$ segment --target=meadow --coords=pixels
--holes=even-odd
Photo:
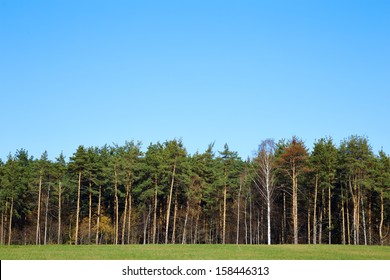
[[[98,245],[80,245],[76,246],[72,245],[57,245],[37,246],[33,245],[21,246],[14,245],[0,247],[0,259],[3,260],[390,260],[390,246],[358,246],[336,245],[234,245],[227,245]]]

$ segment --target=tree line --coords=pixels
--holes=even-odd
[[[0,160],[0,207],[1,221],[0,244],[159,244],[163,243],[194,244],[200,243],[275,244],[293,243],[324,244],[373,244],[390,245],[390,157],[382,150],[374,154],[367,138],[359,136],[351,136],[345,139],[337,147],[331,137],[316,140],[310,152],[302,140],[295,136],[288,140],[275,141],[268,138],[260,143],[256,155],[244,160],[226,144],[222,151],[215,152],[213,143],[203,152],[197,152],[192,155],[187,152],[181,140],[176,139],[163,142],[151,143],[143,153],[141,143],[130,141],[122,145],[106,145],[102,147],[79,147],[67,161],[62,153],[54,160],[49,160],[46,151],[38,158],[32,158],[25,149],[17,150],[14,155],[10,154],[4,162]]]

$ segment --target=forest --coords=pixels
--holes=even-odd
[[[204,152],[188,153],[182,141],[178,139],[150,144],[144,151],[140,142],[129,141],[122,145],[115,144],[98,147],[85,147],[81,145],[68,159],[62,154],[50,161],[46,151],[38,158],[29,155],[28,150],[20,149],[0,162],[0,183],[1,245],[26,244],[217,244],[319,244],[390,245],[390,157],[382,150],[375,154],[366,137],[350,136],[336,145],[330,136],[315,141],[310,150],[300,138],[295,136],[290,139],[275,140],[267,139],[260,142],[256,154],[251,158],[243,159],[225,143],[223,151],[214,151],[214,144],[210,144]]]

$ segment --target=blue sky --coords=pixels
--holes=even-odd
[[[215,142],[215,150],[222,150],[225,142],[243,158],[250,157],[261,141],[267,138],[282,139],[297,135],[311,148],[315,140],[327,136],[332,136],[336,143],[353,134],[367,136],[376,153],[381,147],[390,153],[390,3],[386,1],[135,1],[42,1],[0,0],[0,158],[4,159],[18,149],[25,148],[36,158],[46,149],[52,159],[62,151],[69,158],[79,145],[94,146],[116,143],[123,144],[125,140],[143,141],[144,150],[151,143],[181,137],[189,153],[205,150],[210,142]]]

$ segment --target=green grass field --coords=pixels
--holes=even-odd
[[[0,246],[0,259],[5,260],[112,260],[225,260],[233,259],[242,260],[390,260],[390,246],[357,246],[335,245],[273,245],[269,246],[265,245],[123,245],[103,245],[99,246],[91,245],[81,245],[77,246],[65,245],[50,245],[46,246]]]

